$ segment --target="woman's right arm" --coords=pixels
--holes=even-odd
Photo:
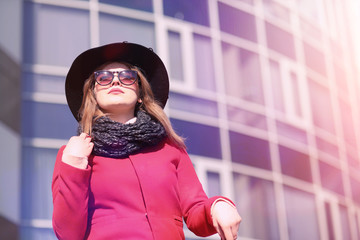
[[[91,152],[93,145],[86,136],[86,134],[81,134],[80,136],[72,137],[66,146],[61,147],[58,153],[54,169],[52,184],[53,204],[53,226],[56,236],[61,240],[84,239],[86,233],[88,216],[89,185],[91,170],[87,163],[87,160]]]

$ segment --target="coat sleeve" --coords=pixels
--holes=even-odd
[[[191,161],[188,155],[185,151],[182,150],[180,160],[178,166],[178,180],[179,194],[180,202],[185,222],[188,228],[196,235],[205,237],[216,233],[216,229],[214,227],[212,222],[211,209],[213,203],[218,200],[224,199],[228,201],[233,204],[232,201],[224,197],[217,196],[208,198],[201,185]]]
[[[89,166],[84,170],[73,167],[61,161],[65,146],[60,148],[57,156],[53,174],[52,184],[53,206],[53,217],[52,221],[55,234],[61,240],[84,239],[87,227],[88,211],[89,185],[91,170]]]

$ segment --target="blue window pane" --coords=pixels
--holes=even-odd
[[[310,79],[308,79],[309,85],[310,100],[311,104],[313,121],[316,126],[334,134],[335,132],[334,120],[333,111],[331,107],[331,98],[329,89],[325,87]]]
[[[220,196],[221,194],[220,173],[212,172],[208,171],[207,174],[207,180],[208,186],[207,193],[209,197],[216,196]]]
[[[334,221],[332,214],[333,216],[331,209],[330,203],[326,202],[324,203],[325,207],[326,219],[328,234],[328,239],[332,240],[335,239],[335,235],[333,220]]]
[[[239,236],[244,237],[244,239],[280,239],[278,229],[277,215],[275,197],[274,188],[273,184],[269,181],[253,177],[251,177],[235,173],[234,176],[234,183],[235,203],[244,221],[240,223]]]
[[[335,81],[338,88],[338,91],[342,93],[346,97],[349,93],[348,83],[347,79],[347,75],[345,70],[345,66],[342,64],[333,63],[333,68],[335,76]],[[339,55],[335,55],[333,56],[338,56],[339,59],[340,57],[339,58],[340,53]]]
[[[248,111],[244,109],[233,106],[228,105],[227,108],[228,116],[228,120],[232,122],[243,124],[247,126],[253,127],[257,129],[261,129],[266,130],[267,128],[267,124],[265,116],[263,115]]]
[[[28,1],[24,1],[24,25],[23,29],[24,41],[24,63],[31,63],[44,64],[51,65],[68,66],[79,53],[89,48],[90,44],[89,23],[89,15],[88,11],[62,7],[32,3]]]
[[[239,1],[250,5],[254,5],[254,0],[239,0]]]
[[[46,229],[48,228],[44,228],[26,227],[21,227],[20,230],[20,235],[22,240],[57,240],[57,239],[52,228]]]
[[[279,135],[289,139],[292,140],[294,140],[304,144],[307,144],[307,135],[305,131],[301,129],[279,121],[276,121],[276,123],[277,131]]]
[[[271,86],[273,94],[274,103],[274,108],[279,111],[283,113],[285,113],[285,103],[283,94],[282,77],[283,74],[281,72],[279,61],[269,60],[270,73],[271,79]]]
[[[139,20],[131,19],[123,17],[107,14],[100,14],[99,16],[100,28],[99,32],[100,40],[100,45],[116,42],[129,41],[127,42],[137,43],[150,48],[155,48],[155,44],[154,25],[153,23]]]
[[[310,182],[312,181],[311,169],[309,156],[303,153],[284,147],[283,146],[279,146],[279,150],[281,165],[282,173],[286,175]]]
[[[317,211],[316,207],[315,198],[312,194],[299,190],[289,187],[284,187],[285,206],[286,208],[288,231],[290,240],[318,239],[320,239],[319,232]]]
[[[49,93],[60,94],[65,97],[65,87],[64,89],[65,81],[65,77],[54,76],[29,73],[25,73],[23,76],[22,87],[24,92],[32,92]]]
[[[253,52],[225,43],[223,43],[222,46],[223,62],[224,76],[226,89],[226,93],[231,96],[239,98],[260,104],[264,104],[263,90],[262,83],[259,55]]]
[[[220,26],[221,31],[246,39],[250,41],[257,42],[255,18],[253,15],[232,7],[223,3],[219,2],[218,5],[219,10]]]
[[[319,137],[316,137],[316,143],[317,149],[325,153],[332,155],[334,158],[334,159],[338,160],[340,159],[339,152],[337,145]]]
[[[339,99],[340,110],[340,114],[342,125],[342,127],[343,137],[346,142],[346,143],[355,148],[356,148],[356,131],[354,131],[355,127],[354,122],[354,115],[351,106],[349,102],[346,102],[340,98]]]
[[[22,173],[22,219],[52,219],[52,195],[51,191],[52,175],[58,149],[43,149],[28,147],[23,147]]]
[[[354,177],[350,177],[350,180],[353,200],[358,204],[360,204],[360,190],[359,185],[360,187],[360,181],[357,181],[359,180],[352,178]]]
[[[348,209],[346,206],[341,205],[339,206],[340,214],[340,219],[342,230],[342,239],[352,239],[351,234],[352,231],[351,230],[350,226]]]
[[[341,170],[321,161],[319,161],[319,165],[321,181],[322,186],[327,189],[342,195],[344,195],[343,181]]]
[[[355,216],[354,214],[354,221],[356,228],[355,226],[356,230],[356,235],[355,239],[358,238],[359,240],[360,236],[360,224],[359,217],[360,219],[359,214],[358,212]]]
[[[171,79],[175,80],[176,81],[184,81],[182,59],[183,61],[181,42],[180,34],[177,32],[172,31],[168,31],[168,37],[169,49],[168,47],[169,57],[170,66],[169,70]]]
[[[218,117],[218,112],[217,103],[213,101],[208,100],[195,97],[172,92],[170,92],[169,103],[170,108],[198,114],[214,117]]]
[[[284,4],[277,3],[276,0],[264,0],[263,2],[264,10],[266,17],[272,18],[276,18],[278,20],[282,21],[287,24],[291,24],[290,10],[287,8],[282,5]]]
[[[77,123],[75,119],[72,115],[67,105],[44,103],[33,102],[27,101],[23,101],[22,112],[22,128],[24,137],[54,138],[67,139],[76,134],[77,128]]]
[[[209,26],[209,21],[208,4],[207,0],[174,0],[170,1],[166,0],[163,0],[164,15],[176,18],[190,22],[206,26]]]
[[[140,10],[149,12],[153,12],[153,5],[152,0],[120,0],[122,1],[116,0],[99,0],[100,3],[104,3],[118,6]]]
[[[313,47],[309,45],[304,42],[303,44],[304,46],[304,53],[306,65],[311,69],[325,76],[327,75],[326,72],[326,66],[324,54],[318,50]]]
[[[267,141],[249,136],[235,132],[230,131],[229,136],[230,134],[230,141],[231,153],[232,161],[235,162],[248,165],[259,168],[271,170],[270,153],[269,145]]]
[[[347,150],[347,159],[349,166],[355,170],[360,170],[360,160],[358,156],[358,152],[354,149],[353,149],[348,145],[346,146]]]
[[[212,91],[216,91],[216,86],[214,69],[212,45],[211,44],[211,39],[202,35],[194,34],[194,49],[196,69],[196,83],[198,88]]]
[[[294,39],[292,35],[288,32],[273,25],[267,22],[266,23],[266,30],[267,44],[269,48],[292,59],[296,60],[295,50]]]
[[[188,152],[191,154],[221,159],[222,155],[220,141],[220,133],[218,128],[181,120],[175,119],[170,119],[176,132],[178,132],[180,136],[186,137],[186,143]]]
[[[306,36],[308,39],[308,37],[313,39],[314,40],[319,42],[320,43],[324,38],[323,31],[321,31],[321,27],[320,25],[316,25],[311,21],[302,17],[299,18],[300,24],[300,28],[304,37]],[[337,57],[337,54],[333,52],[336,55]]]

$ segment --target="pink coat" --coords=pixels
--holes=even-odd
[[[191,231],[200,236],[208,236],[215,233],[210,212],[211,205],[219,197],[208,198],[204,192],[187,153],[166,142],[154,147],[123,159],[118,159],[93,156],[89,157],[89,167],[84,170],[78,169],[66,164],[61,161],[64,145],[59,151],[54,170],[52,187],[54,208],[53,215],[53,228],[58,238],[64,240],[76,240],[87,239],[91,240],[122,239],[145,239],[168,240],[184,239],[183,226],[183,218]]]

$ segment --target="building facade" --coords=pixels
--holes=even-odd
[[[74,58],[85,49],[113,42],[125,41],[138,43],[153,48],[163,60],[169,72],[171,93],[166,110],[176,131],[187,139],[188,150],[200,179],[208,195],[225,195],[234,200],[243,219],[239,232],[240,239],[272,239],[276,240],[319,239],[360,239],[360,133],[359,120],[360,88],[358,58],[354,53],[355,44],[351,29],[354,22],[354,2],[339,0],[159,0],[24,0],[22,5],[21,85],[21,132],[21,163],[19,167],[21,202],[20,200],[18,223],[20,239],[55,239],[51,224],[52,208],[51,185],[52,172],[58,148],[76,133],[77,124],[67,106],[64,94],[64,84],[66,73]],[[185,228],[186,239],[199,239]],[[16,123],[3,118],[9,128]],[[2,134],[1,141],[6,147],[6,139]],[[207,239],[219,239],[214,235]],[[6,92],[0,84],[2,94]]]

